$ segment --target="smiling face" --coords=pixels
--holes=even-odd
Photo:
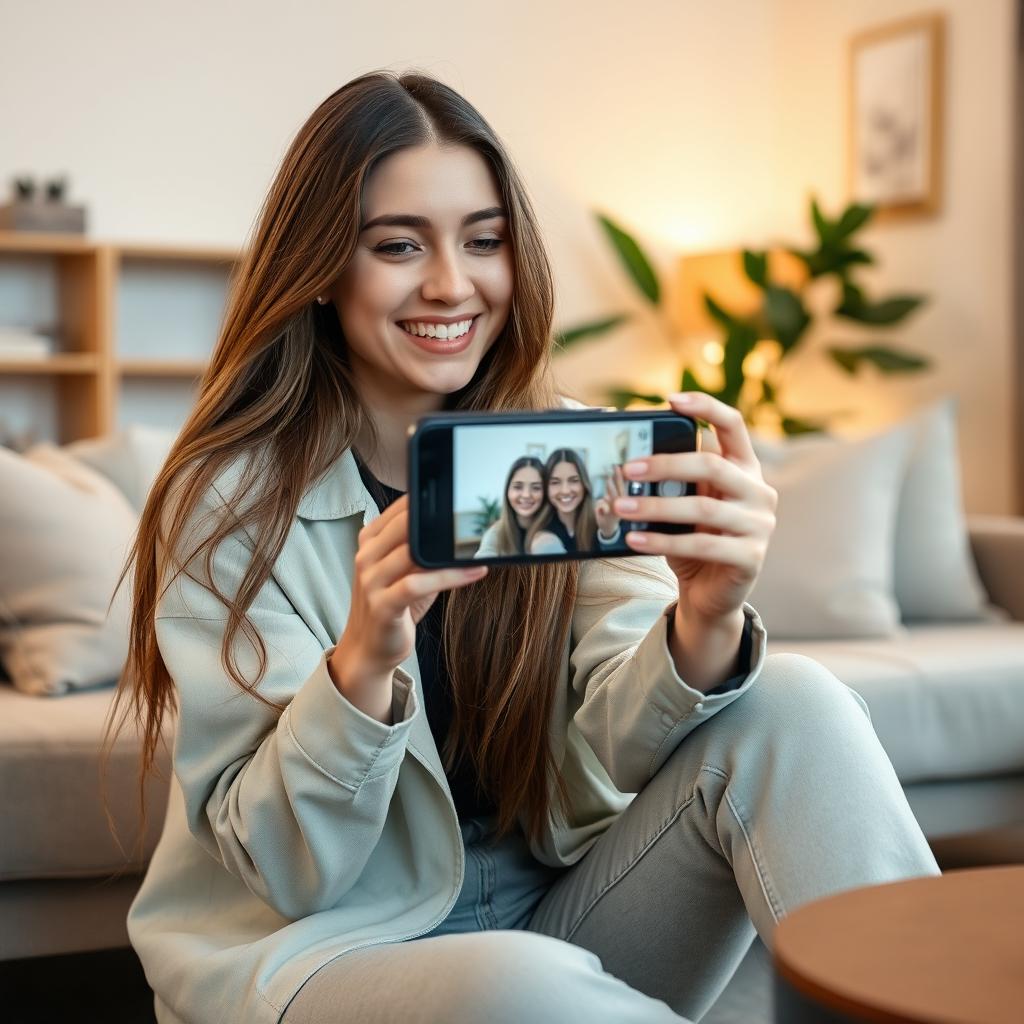
[[[565,514],[574,512],[583,501],[585,489],[578,470],[572,462],[562,461],[555,464],[550,473],[548,484],[548,499],[557,512]]]
[[[543,502],[543,484],[541,474],[535,467],[522,467],[513,474],[507,490],[507,500],[510,506],[521,520],[531,517],[538,512]]]
[[[337,310],[356,380],[377,394],[444,397],[468,385],[483,357],[505,325],[512,304],[513,268],[507,221],[496,180],[485,158],[468,146],[442,147],[431,144],[401,150],[385,158],[373,171],[364,187],[362,228],[354,256],[329,293]]]

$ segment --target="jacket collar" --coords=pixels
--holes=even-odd
[[[376,506],[363,484],[355,459],[350,449],[346,449],[321,477],[308,488],[300,500],[297,509],[297,517],[310,520],[325,520],[336,519],[370,511],[372,519],[377,513]]]

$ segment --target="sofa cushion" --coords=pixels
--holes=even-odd
[[[141,512],[152,483],[164,463],[177,434],[170,430],[133,424],[113,434],[72,442],[64,446],[63,450],[101,473],[117,486],[137,512]]]
[[[892,590],[904,621],[995,620],[1002,618],[989,604],[971,554],[962,501],[956,425],[957,401],[946,397],[928,405],[885,430],[881,434],[908,434],[912,441],[904,475],[899,483],[893,550]],[[822,457],[822,453],[850,445],[849,439],[814,433],[780,440],[754,435],[753,443],[767,481],[780,488],[780,503],[789,468]]]
[[[0,659],[15,687],[39,695],[57,694],[73,688],[113,682],[120,675],[127,653],[132,576],[113,594],[138,518],[121,492],[103,476],[51,444],[40,444],[22,455],[0,448],[0,586]]]
[[[903,783],[1024,771],[1024,623],[962,622],[910,626],[902,636],[882,640],[777,642],[772,647],[772,653],[784,650],[806,655],[825,665],[843,682],[858,692],[867,702],[875,730]]]
[[[140,851],[136,847],[140,821],[137,776],[138,745],[133,732],[126,730],[111,752],[107,777],[107,800],[124,853],[109,830],[100,793],[99,754],[105,720],[113,695],[112,688],[78,691],[43,702],[4,684],[0,687],[0,880],[104,876],[122,869],[137,870],[148,859],[162,826],[168,782],[151,777],[147,785],[147,832]],[[160,756],[166,777],[168,758]]]
[[[761,571],[749,599],[761,616],[770,637],[807,639],[893,636],[900,631],[899,610],[893,594],[893,550],[898,496],[912,442],[909,430],[889,431],[854,441],[814,445],[799,458],[763,466],[765,479],[778,490],[777,522]]]

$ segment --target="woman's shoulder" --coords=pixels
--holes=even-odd
[[[602,407],[591,406],[567,395],[559,394],[557,397],[559,403],[562,408],[577,411],[597,411]]]
[[[530,546],[530,554],[559,554],[567,552],[565,546],[555,533],[547,530],[541,530],[534,537]]]

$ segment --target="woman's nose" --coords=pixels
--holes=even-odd
[[[475,290],[472,281],[460,263],[459,257],[444,250],[438,250],[436,257],[430,262],[428,275],[422,286],[422,295],[425,300],[442,301],[449,305],[458,305],[473,295]]]

